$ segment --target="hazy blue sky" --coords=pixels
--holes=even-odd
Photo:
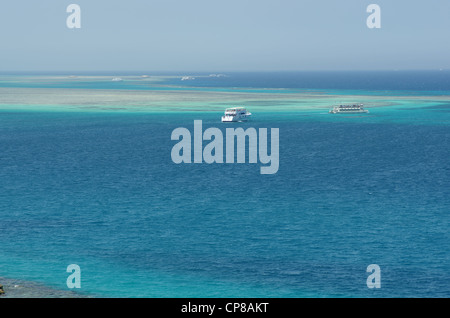
[[[450,69],[450,0],[375,0],[371,1],[357,0],[123,0],[15,0],[0,2],[0,71],[64,71],[68,70],[89,71],[125,70],[146,71],[224,71],[293,70]],[[81,6],[81,29],[69,29],[66,25],[66,8],[71,2]],[[371,2],[381,6],[381,29],[369,29],[366,25],[367,14],[366,9]]]

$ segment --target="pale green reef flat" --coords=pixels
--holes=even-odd
[[[1,87],[0,92],[0,110],[73,111],[156,112],[175,112],[190,111],[223,112],[226,107],[244,106],[253,112],[276,112],[327,111],[334,105],[344,103],[364,103],[366,108],[383,107],[397,108],[428,107],[450,103],[450,96],[411,96],[337,95],[327,94],[323,91],[313,92],[285,93],[238,92],[231,91],[183,90],[129,90],[95,89],[41,88],[9,88]]]

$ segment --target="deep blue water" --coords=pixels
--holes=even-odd
[[[169,156],[175,141],[170,140],[171,131],[179,126],[193,130],[193,119],[202,119],[204,127],[228,127],[217,121],[217,114],[181,113],[140,114],[132,113],[48,112],[0,111],[0,274],[45,282],[65,289],[66,266],[76,262],[82,269],[82,292],[118,297],[130,296],[157,297],[223,296],[232,297],[450,297],[450,240],[449,151],[450,129],[448,125],[397,120],[403,114],[410,116],[412,111],[386,111],[381,119],[325,117],[319,114],[285,113],[262,113],[250,124],[238,124],[244,127],[275,127],[280,129],[280,168],[276,175],[259,174],[260,164],[174,164]],[[376,290],[366,286],[368,264],[378,264],[381,269],[381,288]],[[424,118],[443,109],[417,109],[414,118]]]
[[[450,71],[336,71],[332,72],[328,71],[306,71],[304,72],[271,72],[249,73],[225,73],[223,77],[196,77],[195,80],[187,81],[183,81],[183,85],[206,87],[215,87],[217,86],[230,87],[274,88],[295,89],[309,89],[338,90],[403,91],[433,91],[450,91]]]

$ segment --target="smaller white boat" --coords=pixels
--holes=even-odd
[[[222,115],[222,122],[239,122],[248,121],[251,115],[251,113],[247,111],[244,107],[235,107],[231,108],[227,108],[223,117]]]
[[[122,78],[118,77],[116,77],[111,80],[115,82],[122,81]]]
[[[183,81],[190,80],[194,80],[195,78],[196,77],[188,76],[184,76],[180,79]]]

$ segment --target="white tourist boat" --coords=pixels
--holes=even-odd
[[[331,113],[335,114],[338,113],[363,113],[369,113],[369,111],[365,109],[364,110],[363,104],[346,104],[348,105],[343,105],[335,106],[328,112]]]
[[[223,117],[222,115],[222,122],[237,122],[248,121],[251,115],[252,114],[245,109],[246,108],[240,107],[235,107],[231,108],[227,108]]]

